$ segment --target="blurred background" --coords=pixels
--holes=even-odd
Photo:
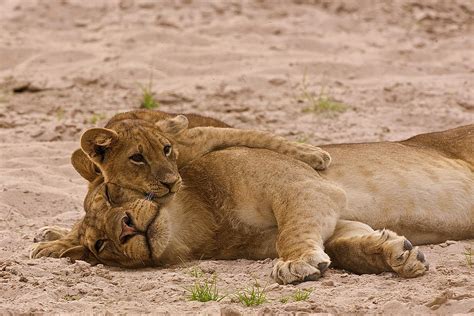
[[[474,122],[474,4],[473,0],[379,1],[256,0],[248,1],[192,0],[158,1],[145,0],[95,1],[69,0],[37,1],[0,0],[0,142],[13,142],[77,140],[84,128],[103,124],[117,112],[145,107],[167,111],[200,113],[218,118],[236,127],[268,130],[293,139],[318,144],[333,142],[392,140],[408,137],[417,133],[445,129]]]

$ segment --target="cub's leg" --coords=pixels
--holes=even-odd
[[[79,245],[79,231],[80,221],[73,226],[73,228],[69,231],[63,228],[52,227],[48,226],[40,229],[40,233],[43,237],[42,241],[36,244],[32,250],[30,254],[30,258],[34,259],[42,257],[48,257],[59,258],[66,251],[70,249]],[[39,242],[41,240],[34,240]]]
[[[275,198],[273,210],[278,226],[278,233],[276,247],[279,257],[278,262],[273,266],[272,276],[277,282],[283,284],[317,280],[329,266],[331,260],[324,250],[324,241],[332,235],[336,224],[339,212],[345,205],[345,196],[343,191],[321,180],[317,182],[305,182],[301,188],[291,189],[292,193]]]
[[[179,115],[173,118],[160,121],[155,124],[159,130],[169,135],[178,149],[178,167],[182,167],[192,160],[216,150],[237,146],[253,148],[268,149],[304,162],[308,164],[315,169],[319,170],[323,170],[327,168],[331,161],[330,154],[318,147],[307,144],[303,144],[296,142],[292,142],[284,138],[266,132],[228,128],[204,127],[196,127],[188,130],[188,121],[185,116]]]
[[[405,238],[389,230],[383,230],[375,231],[367,225],[362,223],[353,221],[339,220],[334,233],[325,244],[327,252],[331,258],[335,266],[360,274],[369,273],[379,273],[387,271],[394,271],[402,277],[409,278],[421,276],[428,270],[429,266],[423,254],[417,247],[413,247],[411,243]]]

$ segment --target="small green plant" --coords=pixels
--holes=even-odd
[[[280,299],[279,301],[283,304],[285,304],[289,302],[290,298],[289,296],[287,296],[280,298]]]
[[[150,109],[154,109],[159,107],[159,102],[156,101],[153,93],[150,86],[146,87],[143,87],[142,90],[142,98],[141,105],[143,108]]]
[[[101,113],[94,113],[91,117],[89,121],[90,121],[90,123],[95,125],[98,121],[105,119],[105,114]]]
[[[75,301],[81,299],[81,296],[79,295],[70,295],[68,294],[64,296],[64,300],[69,301]]]
[[[302,290],[298,289],[293,295],[294,302],[295,301],[304,301],[308,300],[312,292],[311,290],[305,290],[307,289]]]
[[[60,121],[64,118],[65,112],[65,111],[62,107],[58,107],[56,110],[56,117],[58,121]]]
[[[155,99],[154,94],[152,90],[152,85],[153,73],[151,68],[150,70],[150,74],[149,81],[147,86],[143,86],[141,87],[142,91],[142,95],[141,106],[146,109],[154,109],[159,107],[159,102]]]
[[[220,295],[217,286],[217,277],[213,276],[211,280],[207,278],[203,280],[197,280],[193,285],[193,286],[189,288],[184,289],[189,292],[189,300],[202,302],[215,301],[220,302],[224,297],[225,299],[225,295]]]
[[[464,254],[465,256],[467,265],[471,268],[474,266],[473,259],[474,254],[473,250],[471,246],[467,246],[466,245]]]
[[[326,112],[343,112],[348,108],[345,104],[336,101],[331,98],[325,90],[326,86],[322,86],[318,95],[317,96],[309,90],[305,74],[302,81],[301,88],[301,94],[298,100],[308,104],[303,110],[303,112],[313,112],[317,113]]]
[[[250,287],[239,292],[236,295],[237,300],[244,305],[248,307],[261,305],[267,301],[265,290],[265,288],[263,288],[256,282],[255,284]]]
[[[189,269],[189,274],[193,277],[197,278],[201,278],[204,274],[204,273],[201,268],[197,266],[194,266]]]

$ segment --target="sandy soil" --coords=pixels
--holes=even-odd
[[[71,226],[81,215],[86,184],[69,164],[69,155],[78,145],[78,137],[85,128],[102,124],[115,113],[140,107],[141,88],[150,85],[161,105],[162,110],[196,112],[213,116],[237,127],[265,129],[293,139],[317,144],[401,139],[418,133],[444,129],[474,122],[474,3],[470,1],[376,1],[185,1],[91,1],[69,0],[39,1],[0,0],[0,292],[0,313],[58,312],[131,313],[163,312],[237,315],[241,313],[300,312],[315,313],[372,312],[383,313],[474,313],[474,270],[468,266],[463,253],[466,246],[474,246],[474,240],[422,247],[432,266],[428,275],[412,280],[401,279],[389,273],[359,276],[331,268],[321,281],[281,287],[269,280],[271,260],[256,262],[243,260],[224,262],[214,261],[196,262],[184,267],[130,271],[53,259],[29,260],[28,253],[38,229],[45,225]],[[191,266],[201,267],[206,276],[216,272],[222,293],[229,294],[223,301],[206,303],[190,302],[184,289],[195,282]],[[268,302],[259,307],[247,308],[234,301],[232,293],[253,284],[255,278],[267,286]],[[345,104],[344,113],[307,111],[320,96]],[[283,303],[279,300],[293,293],[297,288],[312,289],[308,301]]]

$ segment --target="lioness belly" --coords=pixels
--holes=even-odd
[[[216,225],[216,248],[215,258],[224,259],[242,258],[257,259],[272,257],[277,257],[276,241],[284,227],[300,221],[306,225],[296,225],[290,232],[295,235],[317,234],[321,243],[332,235],[338,216],[339,210],[345,207],[345,193],[333,182],[323,179],[317,172],[307,165],[293,159],[266,150],[240,149],[228,149],[211,153],[193,162],[191,166],[182,170],[186,190],[195,190],[194,195],[200,199],[210,212],[214,213]],[[187,179],[205,179],[206,182],[198,186],[193,186]],[[288,234],[288,228],[284,234]]]
[[[431,151],[425,151],[395,143],[380,143],[376,144],[359,144],[325,147],[333,157],[333,163],[323,175],[339,184],[347,192],[348,208],[342,211],[340,218],[364,222],[375,229],[388,228],[404,235],[416,244],[443,242],[447,239],[465,239],[474,237],[474,177],[472,172],[464,161],[450,159]]]

